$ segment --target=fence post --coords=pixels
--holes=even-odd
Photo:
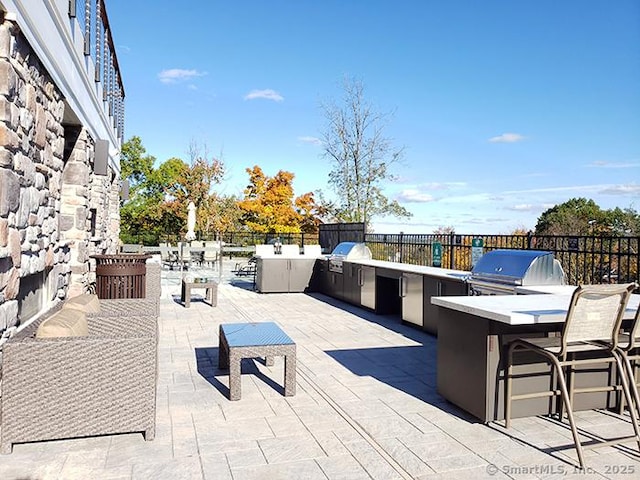
[[[455,263],[454,257],[455,251],[455,233],[453,232],[449,234],[449,267],[450,269],[454,269]]]

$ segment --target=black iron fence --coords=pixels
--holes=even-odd
[[[387,260],[429,266],[437,266],[468,271],[472,270],[472,261],[474,250],[484,252],[500,248],[507,249],[527,249],[551,251],[561,263],[567,276],[567,282],[574,285],[581,284],[639,282],[640,260],[639,249],[640,237],[559,236],[514,235],[404,234],[366,234],[365,240],[376,260]]]
[[[374,259],[402,262],[416,265],[433,266],[469,271],[473,268],[473,260],[481,253],[496,249],[518,249],[551,251],[561,263],[569,284],[623,283],[635,281],[640,283],[640,237],[559,236],[515,235],[410,234],[388,234],[364,233],[364,240],[371,250]],[[245,246],[269,243],[273,243],[277,240],[284,244],[296,244],[300,245],[321,244],[325,253],[330,253],[338,241],[357,241],[361,238],[348,237],[354,232],[343,232],[338,228],[317,234],[271,234],[244,232],[225,232],[217,238],[231,245]],[[170,242],[182,240],[167,238]]]
[[[220,240],[224,242],[228,245],[241,246],[248,246],[273,243],[277,241],[283,244],[296,244],[300,246],[315,244],[319,244],[319,235],[316,233],[266,233],[244,232],[225,232],[213,237],[199,237],[198,240]],[[173,244],[180,241],[184,241],[184,239],[173,236],[168,236],[163,240]]]

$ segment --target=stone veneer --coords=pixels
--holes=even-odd
[[[89,256],[96,253],[116,253],[119,233],[119,180],[110,169],[107,176],[93,175],[94,141],[84,126],[64,124],[66,103],[60,92],[32,50],[16,24],[0,16],[0,333],[18,324],[18,296],[21,278],[45,271],[50,295],[43,309],[49,308],[56,299],[85,292],[95,280]]]

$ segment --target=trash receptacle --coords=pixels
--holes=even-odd
[[[146,294],[145,290],[146,272],[146,260],[152,256],[145,254],[120,254],[108,255],[94,255],[90,257],[96,259],[96,293],[100,299],[145,298]]]

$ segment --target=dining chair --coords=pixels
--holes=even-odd
[[[621,331],[618,337],[618,349],[623,361],[626,375],[629,381],[630,389],[635,405],[636,413],[640,418],[640,395],[638,389],[638,384],[637,371],[640,364],[640,338],[638,338],[640,326],[640,304],[639,304],[630,327],[627,331]],[[620,413],[622,413],[623,406],[621,405]],[[632,403],[628,406],[632,409]],[[639,286],[636,283],[636,288]]]
[[[204,242],[199,240],[194,240],[190,242],[191,252],[191,262],[199,264],[197,265],[202,265],[204,256]]]
[[[191,262],[191,246],[186,242],[178,242],[178,252],[179,262],[181,266],[181,270],[190,268]]]
[[[215,266],[216,262],[218,259],[218,255],[220,250],[218,242],[214,241],[206,241],[204,244],[204,249],[203,262],[212,265],[210,266]]]
[[[170,243],[166,242],[161,242],[159,245],[161,260],[162,266],[167,265],[172,270],[174,265],[178,262],[178,257],[176,253],[172,251]]]
[[[636,440],[640,451],[640,434],[635,409],[628,409],[635,435],[603,441],[587,447],[581,443],[573,414],[573,398],[575,394],[597,391],[616,390],[617,386],[605,386],[601,388],[576,388],[573,380],[574,370],[577,366],[596,365],[606,363],[615,364],[618,372],[625,372],[626,368],[618,347],[619,335],[625,309],[631,293],[635,287],[634,283],[619,285],[587,285],[577,287],[572,296],[560,336],[539,338],[517,338],[509,344],[506,361],[505,396],[505,427],[510,428],[512,401],[543,397],[561,397],[560,420],[564,419],[561,411],[566,410],[581,469],[586,469],[583,448],[615,444],[632,439]],[[513,377],[527,377],[527,374],[513,375],[513,361],[514,353],[523,351],[537,354],[547,359],[550,364],[559,389],[553,384],[549,391],[526,393],[515,395],[512,392]],[[628,404],[633,405],[629,384],[626,374],[618,375],[621,384],[620,387]]]

